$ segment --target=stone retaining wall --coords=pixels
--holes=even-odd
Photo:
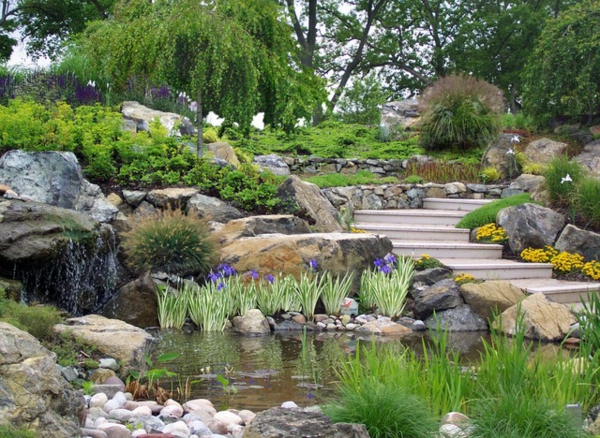
[[[397,176],[406,166],[407,160],[393,159],[389,160],[369,159],[353,159],[331,158],[309,157],[307,158],[285,157],[284,160],[289,167],[292,174],[308,174],[331,173],[354,174],[361,170],[367,170],[377,175],[384,176]]]

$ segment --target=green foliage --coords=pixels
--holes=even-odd
[[[425,90],[421,98],[419,110],[422,114],[420,143],[426,150],[443,150],[450,149],[467,150],[473,148],[484,148],[498,132],[500,125],[500,115],[504,108],[501,91],[492,85],[468,76],[452,75],[441,79]]]
[[[25,331],[40,340],[47,340],[53,337],[53,332],[52,327],[61,321],[60,311],[56,307],[42,305],[30,306],[16,302],[6,298],[4,290],[0,289],[0,320],[8,323],[20,329]]]
[[[9,425],[0,425],[0,437],[5,438],[36,438],[36,434],[32,431],[25,429],[15,428]]]
[[[593,353],[600,351],[600,290],[588,290],[585,297],[581,298],[582,307],[581,311],[577,312],[576,316],[579,323],[580,336],[587,347]]]
[[[167,209],[155,215],[148,215],[133,221],[131,229],[122,235],[122,246],[127,256],[127,262],[135,271],[154,270],[183,276],[192,274],[201,275],[207,274],[214,263],[216,255],[216,246],[211,237],[209,229],[205,221],[191,214],[185,215],[179,210]]]
[[[483,183],[493,183],[501,179],[502,175],[498,169],[493,166],[489,166],[482,169],[479,175],[479,177]]]
[[[416,270],[422,270],[434,268],[443,267],[444,265],[437,259],[432,257],[427,254],[422,254],[419,259],[415,260],[414,265]]]
[[[362,169],[355,174],[346,174],[334,173],[323,175],[313,176],[306,179],[307,181],[317,185],[321,188],[328,187],[336,187],[351,186],[376,183],[377,184],[391,184],[400,182],[396,177],[380,177],[367,170]]]
[[[598,179],[586,177],[581,180],[577,188],[576,199],[577,210],[588,224],[596,228],[600,228],[600,182]]]
[[[502,129],[507,130],[521,130],[534,131],[535,126],[530,116],[528,116],[521,111],[515,114],[511,113],[503,113],[501,119],[501,123]]]
[[[587,0],[576,3],[570,8],[548,22],[537,42],[536,48],[527,65],[525,72],[525,86],[523,98],[524,109],[541,125],[545,125],[549,119],[559,116],[588,116],[589,119],[600,111],[600,49],[600,34],[596,31],[600,26],[600,16],[597,12],[600,8],[600,2],[596,0]]]
[[[343,96],[336,105],[337,112],[332,115],[344,123],[354,123],[368,125],[378,125],[380,120],[381,112],[381,105],[386,102],[388,95],[381,89],[381,80],[374,74],[370,74],[361,79],[356,79],[351,87],[346,87]]]
[[[472,229],[483,226],[489,223],[496,221],[496,217],[499,211],[504,208],[510,207],[532,202],[528,193],[524,193],[506,198],[495,200],[468,213],[457,223],[456,228],[465,228]]]
[[[159,326],[162,328],[170,328],[181,329],[185,322],[188,312],[189,293],[185,290],[173,290],[168,287],[164,288],[159,288],[157,298],[158,316]]]
[[[343,277],[332,277],[331,273],[328,272],[323,275],[324,279],[323,289],[321,299],[325,308],[325,312],[330,315],[338,315],[344,298],[348,296],[353,279],[353,273],[351,272],[346,273]]]
[[[203,132],[203,141],[206,143],[214,143],[219,141],[219,139],[218,134],[216,129],[212,127],[208,127],[210,128],[206,128]]]
[[[416,175],[422,178],[422,180],[442,184],[453,182],[476,183],[479,178],[479,165],[475,163],[464,163],[449,161],[436,161],[423,162],[410,161],[406,167],[405,174],[410,175]]]
[[[578,163],[570,161],[567,156],[561,156],[556,158],[549,164],[544,173],[546,180],[546,185],[550,193],[550,198],[553,204],[561,206],[569,206],[575,198],[576,189],[584,175],[583,169]]]
[[[410,175],[404,178],[404,182],[411,184],[420,184],[424,182],[424,180],[421,176],[413,174]]]

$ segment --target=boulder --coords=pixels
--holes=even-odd
[[[473,311],[469,305],[462,305],[455,308],[438,312],[426,319],[424,322],[427,328],[434,329],[438,327],[449,332],[478,331],[488,331],[488,326],[487,322]]]
[[[566,336],[570,329],[571,325],[575,323],[576,319],[568,307],[562,304],[549,301],[543,293],[536,293],[526,298],[516,305],[510,307],[502,313],[499,320],[494,321],[493,326],[510,335],[515,335],[517,322],[522,317],[522,321],[525,337],[538,340],[547,341],[562,341]]]
[[[120,361],[126,367],[144,366],[144,357],[155,340],[150,334],[139,328],[118,320],[105,318],[99,315],[91,314],[84,317],[70,318],[63,324],[54,325],[54,332],[61,334],[67,334],[71,337],[79,340],[87,345],[94,345],[102,353]]]
[[[452,272],[449,268],[443,267],[437,267],[414,272],[413,279],[413,285],[419,285],[430,286],[440,281],[452,276]]]
[[[11,201],[0,201],[0,224],[2,228],[0,235],[0,274],[19,279],[24,283],[25,298],[30,301],[35,301],[54,304],[74,314],[79,314],[97,307],[112,295],[119,271],[116,256],[116,245],[114,233],[109,225],[100,223],[88,215],[72,210],[35,202]]]
[[[258,413],[251,423],[244,430],[242,438],[300,438],[304,437],[319,438],[369,438],[365,425],[359,424],[340,423],[334,424],[326,415],[309,409],[276,407]]]
[[[564,155],[568,146],[566,143],[554,141],[543,137],[542,139],[536,140],[528,144],[524,152],[525,156],[529,161],[545,165],[550,164],[554,158]]]
[[[293,215],[263,215],[261,216],[254,216],[230,221],[222,228],[217,233],[217,239],[223,243],[229,242],[242,237],[252,237],[264,234],[284,234],[288,235],[297,234],[307,234],[311,233],[310,227],[306,221]]]
[[[517,179],[510,184],[510,188],[524,191],[529,193],[534,192],[545,185],[545,177],[540,175],[525,174],[521,174]]]
[[[141,277],[130,282],[121,287],[104,307],[101,312],[101,316],[117,319],[140,328],[155,327],[159,325],[158,320],[158,309],[157,299],[158,289],[151,277],[149,273],[145,273]]]
[[[290,170],[288,164],[279,156],[275,154],[270,154],[268,155],[258,155],[254,156],[253,163],[258,166],[261,171],[267,170],[275,175],[284,176],[290,176]]]
[[[123,190],[122,193],[125,200],[130,206],[134,208],[138,206],[145,198],[147,194],[147,191],[131,190]]]
[[[357,334],[368,335],[397,336],[413,333],[411,329],[393,321],[388,317],[380,317],[375,320],[370,321],[356,329]]]
[[[268,321],[259,309],[250,309],[245,315],[234,317],[232,323],[235,331],[241,334],[248,335],[262,335],[269,334],[271,331]]]
[[[600,234],[591,231],[583,230],[569,223],[563,230],[555,244],[555,248],[561,251],[566,251],[572,253],[577,253],[583,255],[586,261],[600,260]]]
[[[493,316],[502,312],[525,298],[525,294],[517,287],[506,281],[486,281],[482,283],[468,283],[460,286],[460,291],[465,303],[471,307],[475,313],[485,320],[491,320]]]
[[[308,218],[314,225],[316,232],[337,232],[342,231],[338,212],[315,184],[304,182],[299,178],[295,176],[289,176],[278,188],[278,196],[282,199],[284,203],[290,203],[292,208],[296,209],[295,214],[301,217]]]
[[[146,196],[146,200],[154,206],[160,208],[186,209],[188,201],[195,195],[199,194],[199,190],[194,188],[167,188],[165,189],[158,189],[150,191]]]
[[[582,152],[578,155],[573,158],[573,161],[578,163],[588,170],[590,174],[596,178],[600,178],[600,140],[596,140],[592,142],[585,145]]]
[[[389,133],[391,140],[395,139],[406,130],[410,129],[420,121],[420,115],[418,109],[418,103],[417,99],[406,99],[404,100],[384,103],[381,110],[380,131]]]
[[[453,279],[444,279],[423,290],[414,297],[415,298],[413,311],[415,316],[420,319],[425,319],[433,313],[448,309],[454,308],[464,304],[459,287]]]
[[[387,237],[371,234],[327,233],[292,235],[268,234],[234,240],[222,248],[222,262],[234,266],[238,272],[247,272],[254,269],[261,275],[280,273],[285,275],[290,274],[298,278],[302,272],[306,272],[309,260],[313,259],[317,261],[320,269],[329,271],[334,275],[343,275],[349,271],[355,273],[353,291],[357,290],[361,271],[371,267],[377,258],[382,258],[392,251],[391,241]]]
[[[512,163],[514,155],[508,154],[509,150],[514,150],[514,146],[511,141],[515,135],[511,134],[505,133],[500,133],[492,143],[487,148],[482,158],[482,167],[494,167],[506,177],[512,176],[514,178],[518,176],[516,171],[513,167],[511,174],[509,167]]]
[[[33,336],[6,323],[0,321],[0,425],[29,429],[35,436],[47,438],[80,436],[79,429],[85,406],[85,400],[81,393],[72,389],[71,385],[62,377],[56,366],[56,355],[43,347]]]
[[[497,215],[496,222],[499,226],[503,227],[509,237],[509,244],[510,248],[514,253],[518,254],[524,249],[529,247],[536,248],[542,248],[546,245],[553,245],[558,234],[562,229],[565,223],[565,217],[562,215],[550,209],[534,204],[529,203],[503,209]]]
[[[102,222],[108,222],[114,220],[118,212],[116,207],[107,202],[99,187],[84,180],[82,171],[74,154],[70,152],[27,152],[20,150],[12,150],[3,155],[0,159],[0,182],[10,185],[12,189],[21,195],[38,202],[64,208],[76,210],[90,214],[95,219]]]
[[[234,149],[229,143],[225,142],[216,142],[214,143],[210,143],[206,145],[206,148],[213,157],[217,159],[222,160],[236,167],[238,167],[240,164]]]
[[[187,203],[188,211],[196,214],[200,217],[216,222],[225,223],[229,221],[243,217],[242,213],[237,209],[225,202],[217,198],[211,197],[197,193],[191,197]]]
[[[121,108],[121,113],[124,119],[135,123],[136,131],[144,131],[148,132],[151,124],[157,118],[170,135],[194,135],[195,130],[190,120],[175,113],[164,112],[152,109],[133,101],[124,101]]]

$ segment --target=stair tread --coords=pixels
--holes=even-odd
[[[549,263],[536,263],[522,262],[504,259],[474,259],[470,258],[466,259],[462,258],[444,258],[439,260],[440,262],[449,267],[458,266],[490,267],[495,267],[500,266],[504,268],[507,268],[512,266],[522,268],[552,268],[553,265]]]
[[[594,282],[583,282],[569,281],[554,279],[519,279],[510,282],[520,288],[532,293],[541,292],[549,293],[556,292],[581,291],[585,291],[589,289],[600,289],[600,283]]]
[[[426,240],[405,240],[391,239],[393,246],[404,246],[427,247],[432,247],[436,246],[442,248],[451,248],[453,247],[471,249],[503,249],[502,245],[496,244],[461,242],[432,241]]]
[[[429,216],[446,216],[461,217],[468,213],[467,211],[453,210],[420,209],[397,209],[395,210],[355,210],[355,215],[367,214],[371,215],[380,216],[421,216],[425,214]]]
[[[492,199],[473,199],[451,198],[435,198],[432,197],[428,198],[423,198],[423,202],[447,202],[453,204],[481,204],[483,205],[493,201]]]
[[[469,234],[470,230],[466,228],[457,228],[441,225],[429,225],[407,224],[385,224],[363,223],[358,223],[358,222],[353,225],[355,228],[379,230],[397,230],[420,231],[418,230],[428,231],[452,232]]]

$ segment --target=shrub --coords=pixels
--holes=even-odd
[[[594,227],[600,228],[600,181],[593,178],[583,178],[579,184],[576,191],[576,202],[577,210],[585,220]]]
[[[540,163],[525,163],[522,168],[523,173],[528,174],[538,175],[542,175],[545,171],[547,167]]]
[[[561,156],[556,158],[549,164],[544,173],[546,180],[546,184],[549,190],[551,201],[557,205],[562,206],[566,206],[570,205],[576,197],[576,187],[584,177],[584,173],[582,167],[578,163],[569,161],[568,156]]]
[[[508,207],[515,206],[531,202],[529,194],[525,193],[493,201],[474,210],[468,213],[457,223],[456,228],[467,228],[472,229],[483,226],[494,221],[495,224],[497,214],[500,210]]]
[[[219,141],[219,137],[217,131],[214,127],[208,127],[203,130],[203,142],[206,143],[214,143]]]
[[[420,142],[423,147],[428,150],[461,149],[481,148],[487,145],[497,134],[500,128],[500,116],[504,109],[504,104],[501,90],[487,82],[478,80],[470,76],[450,75],[439,80],[424,91],[419,104],[419,110],[422,115],[420,126],[421,131]]]
[[[123,240],[122,245],[127,256],[127,263],[136,271],[152,270],[163,271],[170,274],[187,275],[191,274],[204,275],[208,273],[216,258],[216,245],[211,237],[206,221],[191,214],[185,215],[181,210],[167,209],[155,215],[147,215],[132,221],[130,230],[123,234]]]

